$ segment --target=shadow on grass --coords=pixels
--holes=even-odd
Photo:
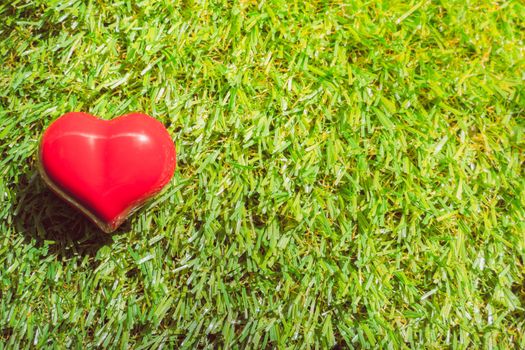
[[[70,258],[74,256],[94,256],[100,248],[113,242],[113,235],[129,230],[129,224],[125,224],[112,234],[105,233],[101,230],[79,211],[71,206],[56,195],[46,186],[36,170],[20,178],[16,191],[17,195],[15,208],[13,213],[14,225],[17,231],[24,234],[28,241],[35,241],[37,246],[43,246],[48,240],[49,253],[54,253],[64,258]]]

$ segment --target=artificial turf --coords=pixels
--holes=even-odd
[[[285,348],[525,348],[525,7],[522,1],[258,1],[14,1],[0,2],[0,348],[192,348],[196,347]],[[50,193],[37,175],[35,155],[42,130],[67,111],[85,111],[107,119],[132,111],[146,112],[165,123],[178,149],[178,168],[169,189],[133,216],[114,236],[101,233],[81,215]]]

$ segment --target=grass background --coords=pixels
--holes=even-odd
[[[522,1],[250,1],[58,1],[14,1],[0,3],[0,347],[140,348],[213,346],[260,348],[270,347],[443,348],[525,348],[525,151],[525,7]],[[146,112],[165,123],[178,148],[178,170],[167,191],[130,219],[115,235],[105,235],[46,189],[36,173],[35,154],[42,130],[61,114],[79,109],[108,119],[133,110]]]

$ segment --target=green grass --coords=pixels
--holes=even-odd
[[[284,1],[120,1],[11,1],[0,3],[0,347],[99,348],[217,347],[264,348],[352,347],[359,348],[525,348],[525,4],[520,1]],[[144,111],[165,123],[178,149],[178,170],[167,191],[136,214],[115,234],[106,236],[47,190],[36,173],[35,154],[42,130],[62,114],[76,109],[110,119],[130,111]]]

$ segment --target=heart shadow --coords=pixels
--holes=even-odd
[[[110,234],[104,233],[83,214],[60,198],[48,188],[36,170],[32,170],[31,172],[21,177],[16,188],[16,202],[12,214],[14,226],[17,232],[23,233],[27,241],[39,246],[47,244],[49,248],[48,253],[55,254],[65,258],[70,258],[74,256],[94,256],[100,248],[113,242],[114,235],[130,230],[130,223],[125,223],[116,231]]]

